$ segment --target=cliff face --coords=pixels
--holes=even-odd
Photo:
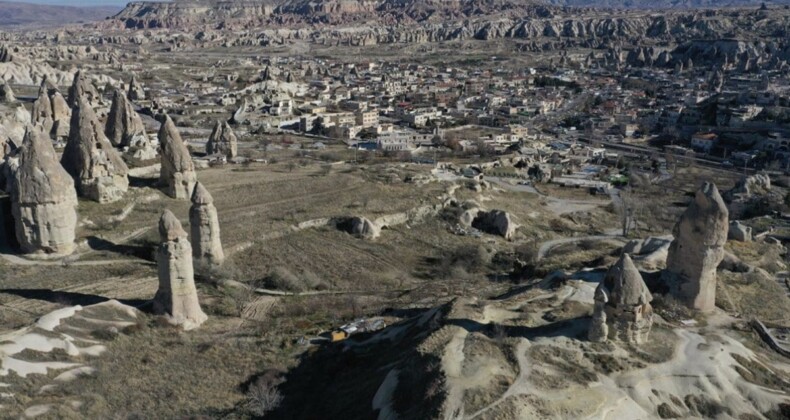
[[[196,25],[211,25],[217,27],[253,27],[263,24],[273,25],[310,24],[338,24],[358,22],[408,23],[445,21],[451,19],[493,15],[504,17],[546,16],[551,14],[550,10],[537,1],[529,0],[508,1],[502,0],[429,0],[425,1],[415,0],[287,0],[278,2],[224,1],[180,1],[164,3],[158,2],[132,2],[112,19],[115,23],[125,28],[184,28]]]
[[[482,39],[511,38],[563,42],[591,48],[608,47],[607,43],[649,39],[679,43],[699,40],[781,38],[790,33],[790,14],[779,8],[768,11],[734,9],[671,11],[658,12],[598,11],[590,9],[572,9],[542,5],[533,0],[507,1],[501,0],[343,0],[287,0],[276,3],[233,1],[204,2],[184,1],[167,3],[133,2],[106,24],[127,28],[210,29],[248,30],[251,36],[271,42],[281,42],[285,39],[311,39],[359,45],[400,42],[431,42],[464,39]],[[344,26],[349,30],[335,31],[331,27]],[[243,35],[234,37],[242,42]]]
[[[786,0],[770,0],[766,1],[762,0],[546,0],[549,4],[568,6],[587,6],[615,8],[653,9],[662,8],[708,8],[731,7],[741,7],[748,6],[759,7],[762,3],[773,4],[788,4],[790,2]]]

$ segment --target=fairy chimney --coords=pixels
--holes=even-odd
[[[690,308],[706,312],[712,311],[715,307],[715,299],[717,275],[716,270],[724,255],[724,246],[726,242],[729,228],[729,216],[727,208],[715,184],[706,182],[697,191],[694,199],[680,218],[673,231],[674,239],[670,246],[667,261],[667,267],[664,275],[673,293]]]
[[[78,191],[82,196],[101,203],[113,202],[121,199],[128,188],[128,168],[117,151],[112,146],[104,134],[103,129],[89,103],[83,97],[73,109],[69,138],[61,159],[61,163],[68,173],[75,179]]]
[[[193,163],[188,148],[182,139],[171,118],[166,115],[158,133],[161,151],[161,159],[160,182],[164,188],[167,195],[177,199],[189,199],[194,189],[194,186],[197,179]]]
[[[221,122],[217,121],[206,144],[206,153],[210,155],[218,153],[225,155],[229,159],[233,158],[237,156],[237,139],[230,125],[226,122]]]
[[[213,203],[213,198],[205,187],[197,181],[191,198],[192,204],[189,214],[191,233],[191,240],[193,256],[195,260],[203,264],[210,265],[221,265],[225,259],[220,238],[220,228],[216,209]]]
[[[589,333],[589,340],[594,341],[604,341],[608,339],[635,344],[640,344],[647,341],[653,320],[653,312],[650,304],[652,297],[638,270],[627,253],[623,253],[620,258],[607,272],[603,280],[595,291],[595,305],[592,324]]]
[[[58,161],[50,139],[41,129],[29,127],[25,134],[19,157],[18,166],[14,172],[11,188],[12,204],[12,213],[14,220],[16,237],[23,253],[56,256],[68,255],[73,251],[77,221],[77,209],[78,202],[73,180]]]
[[[145,99],[145,93],[143,88],[141,84],[137,80],[133,75],[130,81],[127,95],[129,100],[136,101]]]
[[[161,216],[159,223],[159,230],[161,241],[156,254],[158,271],[159,287],[154,298],[153,309],[157,313],[166,315],[171,323],[181,326],[186,330],[195,328],[202,324],[207,318],[200,306],[194,281],[194,277],[191,245],[179,221],[171,211],[166,209]]]

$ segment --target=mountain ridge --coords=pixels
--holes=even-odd
[[[117,6],[87,6],[83,7],[75,6],[51,5],[17,2],[0,1],[0,27],[4,28],[25,27],[49,27],[75,23],[86,23],[105,19],[117,13],[123,7]]]

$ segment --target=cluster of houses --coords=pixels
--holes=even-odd
[[[790,162],[790,117],[784,113],[776,114],[775,109],[786,109],[790,101],[790,75],[773,72],[752,73],[695,66],[684,70],[661,67],[625,67],[617,71],[592,63],[582,72],[577,63],[567,61],[538,68],[506,68],[493,61],[487,65],[464,68],[390,62],[344,62],[340,60],[293,57],[274,58],[260,57],[259,75],[240,84],[241,90],[216,89],[217,80],[231,87],[238,82],[238,74],[205,74],[202,81],[191,81],[188,91],[192,98],[184,98],[194,112],[220,105],[236,109],[236,115],[246,114],[239,122],[277,130],[285,130],[381,151],[415,153],[441,146],[473,151],[482,148],[502,153],[517,144],[565,142],[580,138],[599,143],[634,143],[655,147],[650,140],[670,137],[672,148],[683,147],[694,153],[727,162],[746,163],[758,159],[787,167]],[[488,130],[482,135],[469,127],[484,127]]]

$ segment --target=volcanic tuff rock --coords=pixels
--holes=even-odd
[[[739,221],[735,220],[735,221],[730,222],[728,233],[728,239],[743,242],[748,242],[752,241],[752,228],[743,224]]]
[[[6,146],[10,146],[9,141],[15,147],[21,145],[23,139],[26,131],[26,127],[31,124],[31,114],[25,109],[24,104],[18,103],[12,104],[0,104],[0,158],[2,158],[6,152]]]
[[[596,289],[595,296],[595,308],[589,336],[591,341],[604,341],[610,339],[637,344],[641,344],[647,340],[652,324],[652,308],[650,304],[652,297],[639,272],[628,254],[624,252],[618,261],[607,272],[603,280]]]
[[[234,113],[231,120],[236,124],[243,124],[249,122],[249,117],[248,110],[249,106],[247,98],[243,98],[240,104],[237,109]]]
[[[33,123],[44,127],[53,139],[63,138],[69,135],[70,125],[71,111],[65,99],[47,77],[44,77],[39,88],[39,95],[32,107]]]
[[[616,43],[635,45],[660,43],[679,46],[674,50],[638,47],[627,53],[628,61],[621,56],[609,65],[660,66],[688,66],[688,59],[694,57],[694,65],[720,65],[728,61],[743,71],[754,71],[759,68],[786,69],[790,54],[790,45],[784,42],[783,35],[790,31],[790,15],[781,9],[768,14],[755,10],[724,9],[699,11],[693,10],[648,13],[619,10],[605,13],[585,13],[586,9],[568,9],[535,4],[529,1],[515,2],[498,1],[480,2],[469,0],[435,2],[382,0],[349,2],[325,0],[320,2],[290,1],[264,6],[246,3],[219,2],[131,3],[106,25],[130,28],[163,27],[175,28],[209,25],[222,30],[235,29],[232,37],[202,36],[195,39],[195,43],[239,46],[286,42],[291,39],[338,45],[370,45],[390,43],[419,43],[457,40],[510,38],[532,41],[519,44],[518,49],[524,51],[567,50],[574,47],[605,49]],[[695,46],[703,46],[704,54],[694,54]],[[346,26],[349,30],[334,30],[339,26]],[[260,26],[271,28],[261,31]]]
[[[52,129],[54,123],[51,102],[46,91],[42,86],[39,90],[38,98],[34,101],[31,111],[32,119],[32,124],[38,126],[42,127],[45,132],[49,134]]]
[[[11,103],[16,102],[16,98],[13,91],[9,85],[5,83],[0,80],[0,103]]]
[[[706,182],[696,192],[695,197],[674,228],[673,233],[675,238],[670,246],[667,261],[667,267],[664,278],[668,281],[673,292],[691,308],[707,312],[715,309],[716,277],[716,270],[724,255],[723,247],[726,242],[729,224],[728,220],[729,216],[727,208],[715,184]]]
[[[221,122],[217,121],[206,144],[206,153],[209,155],[217,153],[220,153],[224,155],[229,159],[237,156],[237,139],[232,129],[227,122]]]
[[[766,1],[760,0],[546,0],[545,2],[553,5],[610,8],[660,9],[673,8],[709,8],[743,6],[749,6],[758,7]],[[787,1],[779,0],[772,3],[787,3]]]
[[[101,102],[101,97],[93,84],[81,71],[77,71],[74,76],[72,83],[68,91],[68,103],[69,107],[75,107],[81,98],[85,98],[91,106],[98,106]]]
[[[726,195],[731,196],[742,194],[748,196],[755,194],[763,194],[771,190],[771,183],[769,175],[759,173],[749,176],[742,177],[732,189],[728,191]]]
[[[137,80],[133,75],[130,81],[127,95],[129,100],[135,101],[140,100],[145,100],[145,92],[141,84]]]
[[[353,216],[355,217],[341,218],[336,225],[338,229],[346,232],[362,239],[373,240],[379,237],[381,232],[381,228],[378,225],[367,218],[359,216]]]
[[[140,117],[134,110],[124,94],[119,90],[115,89],[113,93],[113,97],[105,128],[105,134],[114,147],[128,147],[136,143],[148,143],[144,126]]]
[[[50,140],[41,130],[31,128],[27,131],[19,157],[19,165],[14,175],[11,194],[12,198],[12,212],[15,222],[16,236],[23,252],[62,255],[70,254],[74,248],[75,230],[77,223],[77,198],[73,180],[58,162]]]
[[[69,138],[63,153],[61,161],[64,168],[74,177],[79,192],[83,196],[101,203],[113,202],[121,199],[128,188],[127,167],[117,151],[112,146],[106,136],[91,106],[85,98],[80,98],[79,102],[73,109]]]
[[[466,18],[496,13],[500,16],[536,16],[550,13],[547,8],[529,0],[510,1],[498,0],[483,2],[468,0],[443,1],[427,0],[416,1],[368,0],[345,1],[339,0],[288,0],[269,3],[205,1],[187,1],[160,3],[156,2],[133,2],[113,18],[112,25],[128,28],[180,28],[211,25],[237,28],[278,25],[309,24],[338,24],[356,22],[380,21],[391,24],[436,21]]]
[[[225,259],[220,237],[220,228],[216,209],[213,203],[213,198],[201,183],[197,181],[191,198],[192,204],[189,213],[191,235],[192,253],[195,261],[205,264],[212,265],[221,265]]]
[[[499,235],[509,240],[513,238],[518,225],[513,222],[510,214],[501,210],[492,210],[487,212],[481,211],[476,215],[472,223],[472,226],[485,232]]]
[[[195,328],[204,322],[207,318],[200,306],[194,281],[192,254],[191,246],[186,233],[183,229],[180,222],[171,211],[166,209],[161,216],[159,223],[159,230],[161,242],[156,255],[159,283],[159,288],[154,298],[153,308],[155,312],[167,315],[170,322],[181,326],[186,330]]]
[[[3,45],[4,46],[0,46],[0,62],[5,63],[14,61],[14,56],[7,46]]]
[[[193,191],[197,178],[192,160],[189,151],[181,137],[171,118],[166,115],[159,131],[158,135],[161,151],[161,159],[160,182],[164,187],[166,194],[174,198],[181,199],[189,199]]]

